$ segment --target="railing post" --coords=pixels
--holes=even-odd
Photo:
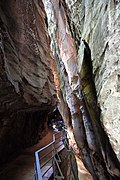
[[[52,159],[53,167],[53,177],[55,177],[55,159],[54,161],[55,154],[55,150],[54,146],[55,142],[55,135],[53,133],[53,142],[52,146],[53,150],[52,152],[53,160]]]
[[[41,172],[39,159],[38,152],[35,152],[35,156],[36,164],[36,168],[37,180],[42,180],[42,176]]]
[[[62,132],[57,132],[59,133],[53,134],[53,141],[47,145],[35,152],[35,157],[36,173],[36,177],[35,175],[36,180],[42,180],[42,178],[48,170],[52,167],[53,167],[53,177],[56,177],[60,179],[64,179],[64,177],[61,170],[59,166],[59,162],[61,162],[61,160],[55,146],[56,144],[56,143],[59,143],[61,140],[62,135],[64,135],[62,136],[66,136],[67,135]],[[39,154],[40,152],[45,150],[46,148],[51,147],[52,145],[52,150],[50,152],[52,151],[52,156],[49,161],[47,160],[40,168],[40,162],[41,158],[39,158]],[[52,159],[52,166],[47,170],[43,173],[41,173],[41,169]],[[61,139],[57,142],[56,141],[58,140],[56,139],[60,139],[58,138],[55,136],[58,134],[60,134],[61,135],[60,138]],[[45,155],[44,155],[42,159],[45,158]],[[58,148],[62,145],[60,144],[61,145],[57,147]],[[58,175],[57,174],[60,174],[60,176]],[[65,142],[64,138],[63,139]],[[65,144],[64,147],[65,149]],[[47,155],[49,154],[48,152]],[[58,170],[58,173],[57,172]]]

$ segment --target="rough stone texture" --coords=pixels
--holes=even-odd
[[[78,175],[78,170],[76,161],[75,156],[72,151],[72,150],[69,149],[69,151],[67,151],[67,148],[65,149],[59,153],[61,160],[62,158],[62,163],[60,163],[60,167],[64,177],[66,180],[79,180]]]
[[[119,135],[115,132],[116,128],[107,118],[107,122],[112,129],[111,132],[107,130],[105,123],[105,116],[110,116],[110,113],[104,113],[106,109],[105,105],[107,104],[109,112],[111,104],[105,96],[104,104],[102,103],[103,97],[100,96],[107,94],[105,87],[106,83],[113,72],[118,72],[118,65],[114,68],[110,66],[114,64],[114,59],[109,58],[110,54],[114,52],[117,57],[116,50],[112,52],[109,45],[113,37],[118,37],[119,13],[118,9],[120,3],[117,1],[102,1],[98,2],[97,0],[87,1],[83,0],[68,0],[64,1],[60,0],[56,2],[55,0],[44,0],[46,11],[48,15],[48,26],[51,39],[51,47],[57,63],[58,68],[59,84],[60,90],[59,95],[60,99],[59,108],[63,112],[65,110],[60,106],[64,104],[67,110],[68,117],[66,117],[67,125],[72,127],[70,128],[74,133],[74,137],[77,144],[78,150],[86,167],[92,175],[94,179],[119,179],[120,175],[120,164],[109,142],[107,135],[109,136],[111,142],[114,141],[114,145],[118,143],[111,137],[114,136],[113,130],[119,140]],[[114,27],[108,27],[113,21]],[[101,110],[101,123],[100,120],[100,115],[99,106]],[[117,155],[118,155],[118,149],[114,147]],[[95,80],[95,84],[94,86],[93,74]],[[118,119],[120,117],[114,112]],[[113,122],[115,117],[111,117]],[[111,97],[111,91],[108,91]],[[60,113],[64,116],[64,112]],[[117,87],[120,85],[117,82]],[[113,16],[115,19],[111,20]],[[106,130],[107,134],[103,131]],[[97,96],[95,95],[97,90]],[[118,109],[114,109],[118,112]],[[117,121],[119,125],[119,120]],[[111,83],[110,86],[112,88]]]
[[[91,51],[91,55],[93,66],[93,70],[95,81],[96,88],[98,99],[98,103],[100,107],[101,111],[101,120],[108,135],[111,143],[115,151],[117,156],[120,160],[120,116],[119,111],[120,113],[120,95],[119,86],[120,80],[119,76],[120,72],[120,44],[119,46],[120,38],[120,1],[115,1],[111,0],[101,1],[94,0],[90,1],[72,0],[66,0],[67,8],[68,6],[71,22],[71,27],[75,26],[77,34],[77,40],[79,41],[80,37],[86,41],[89,45]]]
[[[0,3],[0,161],[2,162],[9,158],[8,156],[22,147],[26,146],[31,145],[36,142],[38,138],[42,136],[43,130],[45,130],[45,124],[47,120],[47,113],[55,106],[56,102],[56,95],[52,70],[52,59],[50,54],[49,39],[46,29],[45,19],[46,19],[43,6],[42,1],[37,2],[20,0],[15,1],[11,0],[12,1],[6,0],[7,1],[2,0]]]
[[[120,140],[119,123],[119,109],[120,97],[119,46],[120,4],[119,0],[107,0],[103,1],[93,0],[44,0],[45,5],[48,16],[48,26],[51,39],[51,46],[56,62],[54,62],[50,55],[49,43],[49,39],[45,25],[46,19],[41,1],[25,1],[21,0],[13,1],[0,1],[0,22],[1,26],[0,31],[0,59],[0,113],[1,117],[0,126],[0,141],[2,162],[5,154],[11,153],[19,148],[17,145],[20,139],[24,144],[29,144],[31,139],[34,137],[39,117],[38,111],[42,112],[43,119],[46,123],[47,113],[55,104],[56,99],[53,82],[52,70],[54,74],[54,78],[59,100],[59,108],[63,117],[71,132],[71,137],[73,138],[74,150],[78,156],[81,155],[84,164],[92,175],[94,179],[120,179],[120,165],[109,143],[109,139],[119,159]],[[101,119],[104,129],[103,129],[100,122],[99,106],[101,110]],[[35,116],[35,123],[32,124],[31,116]],[[20,135],[27,131],[25,138]],[[96,82],[94,87],[93,74]],[[105,135],[104,128],[109,138]],[[12,138],[17,134],[17,138]],[[14,143],[12,143],[11,139],[14,139]],[[15,131],[20,128],[21,131]]]

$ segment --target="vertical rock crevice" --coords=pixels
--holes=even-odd
[[[90,148],[92,144],[93,145],[92,147],[94,151],[94,157],[92,157],[95,161],[95,157],[97,159],[96,163],[94,160],[95,168],[98,172],[100,169],[101,173],[100,171],[99,177],[104,178],[102,177],[103,173],[102,168],[101,171],[98,162],[100,162],[101,165],[106,172],[110,173],[111,178],[116,178],[114,179],[119,178],[120,174],[119,173],[120,165],[118,160],[112,148],[108,138],[104,130],[100,120],[100,112],[99,108],[97,104],[97,99],[95,86],[93,76],[92,66],[90,50],[88,44],[84,41],[85,46],[83,63],[82,65],[80,74],[82,86],[83,88],[84,102],[85,104],[84,109],[86,109],[87,114],[85,115],[89,116],[88,120],[90,121],[88,123],[86,120],[86,125],[87,125],[86,129],[86,133],[92,130],[93,130],[94,134],[93,133],[90,143],[88,139],[88,144],[90,144]],[[98,171],[96,168],[97,166],[99,169]],[[106,178],[110,178],[109,176],[106,176]],[[88,128],[88,124],[90,125]]]
[[[75,29],[72,28],[68,29],[68,24],[67,19],[68,14],[66,15],[65,3],[62,5],[61,1],[57,2],[48,0],[49,1],[44,1],[45,8],[48,15],[48,24],[49,32],[51,39],[51,45],[54,55],[58,57],[56,60],[59,68],[58,75],[60,84],[60,88],[63,95],[64,101],[62,104],[65,102],[67,103],[69,109],[71,121],[72,123],[71,128],[74,135],[74,139],[76,143],[76,150],[78,147],[78,154],[80,154],[84,163],[84,164],[91,174],[94,179],[119,179],[120,175],[120,165],[118,160],[112,148],[108,138],[106,134],[100,121],[100,111],[97,102],[96,90],[95,85],[93,78],[93,74],[91,56],[91,52],[89,47],[85,40],[80,39],[82,38],[77,34],[79,38],[76,39],[76,36],[73,36]],[[61,114],[65,111],[61,108],[58,108],[62,111]],[[61,106],[61,101],[58,105]],[[50,25],[53,24],[53,26]]]

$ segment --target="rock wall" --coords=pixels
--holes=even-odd
[[[78,172],[76,160],[74,155],[72,151],[70,149],[68,152],[67,148],[63,150],[59,153],[60,158],[62,159],[62,163],[60,163],[60,167],[63,175],[66,180],[79,180],[78,177]],[[85,178],[84,180],[86,180]]]
[[[56,88],[59,104],[59,109],[68,127],[68,131],[71,136],[71,144],[75,153],[81,158],[85,166],[92,175],[94,179],[119,179],[120,175],[120,164],[118,160],[120,157],[120,152],[119,109],[120,97],[119,46],[120,4],[119,0],[107,0],[103,1],[91,0],[43,0],[48,18],[46,18],[42,2],[41,0],[37,1],[27,1],[19,0],[15,1],[1,0],[0,5],[0,97],[0,159],[2,163],[10,154],[24,146],[30,145],[37,141],[39,133],[47,120],[47,114],[56,104],[56,94],[54,84],[54,80]],[[47,31],[46,24],[48,28],[51,41],[51,47],[54,57],[54,61],[51,55],[49,44],[50,40]]]
[[[97,0],[88,1],[74,0],[66,0],[67,10],[70,22],[70,26],[73,34],[73,38],[77,40],[75,42],[81,54],[83,47],[79,45],[80,38],[84,39],[89,45],[91,52],[91,56],[93,68],[93,72],[95,81],[95,85],[98,99],[98,104],[101,110],[101,120],[104,126],[104,128],[108,135],[113,148],[120,161],[120,122],[119,124],[120,118],[119,112],[120,110],[120,95],[119,86],[120,80],[119,76],[120,72],[120,47],[119,43],[120,39],[120,1],[107,0],[98,2]],[[80,61],[80,66],[82,63]]]
[[[55,106],[56,102],[56,93],[54,84],[54,80],[52,70],[52,59],[50,54],[49,39],[45,24],[46,18],[42,2],[25,1],[21,0],[14,1],[5,0],[7,1],[2,0],[0,3],[0,162],[4,162],[7,158],[7,161],[11,155],[18,150],[22,148],[37,142],[37,141],[41,136],[46,127],[45,124],[47,120],[47,113]]]
[[[116,78],[117,80],[119,70],[118,65],[118,50],[116,54],[116,47],[111,44],[111,40],[116,41],[117,46],[118,48],[118,42],[117,44],[119,29],[119,1],[102,1],[98,2],[97,0],[88,1],[76,0],[68,0],[64,1],[60,0],[56,2],[55,0],[44,0],[45,9],[47,13],[49,33],[51,38],[51,47],[57,63],[60,90],[58,93],[60,99],[59,108],[62,114],[65,119],[66,123],[73,133],[79,155],[82,157],[84,164],[91,174],[94,179],[119,179],[120,175],[120,165],[116,155],[119,157],[118,149],[113,144],[118,146],[119,142],[114,139],[114,133],[116,133],[117,140],[119,139],[114,123],[109,122],[108,115],[112,122],[117,116],[117,121],[119,125],[119,116],[118,114],[119,110],[114,105],[114,101],[112,106],[109,99],[117,96],[117,102],[119,97],[119,92],[115,93],[115,87],[111,88],[119,82],[114,82],[115,84],[110,84],[109,78],[114,77],[116,72]],[[114,51],[115,58],[110,59],[111,55]],[[110,127],[107,129],[105,118],[107,119],[107,123]],[[67,109],[67,115],[63,112]],[[112,143],[114,150],[114,152],[111,146]],[[108,108],[105,107],[107,103]],[[112,107],[112,111],[110,114],[110,111]],[[65,109],[61,108],[62,105]],[[112,46],[113,50],[111,51]]]

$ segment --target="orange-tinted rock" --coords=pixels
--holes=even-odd
[[[49,39],[47,31],[45,22],[46,18],[42,2],[36,3],[30,0],[26,1],[22,0],[13,1],[5,0],[7,1],[2,0],[0,3],[1,12],[0,10],[0,117],[1,115],[0,124],[0,156],[1,162],[8,158],[9,154],[10,154],[16,151],[20,148],[30,145],[36,142],[45,130],[45,124],[47,120],[47,114],[56,104],[56,94],[53,75],[51,67],[52,60],[49,43]]]

